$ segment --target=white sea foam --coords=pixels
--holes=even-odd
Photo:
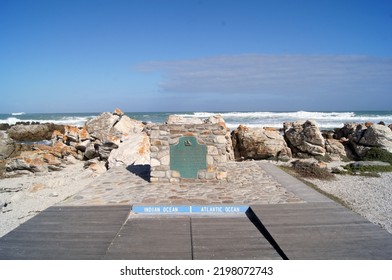
[[[18,116],[27,114],[24,112],[18,112],[10,114],[13,116]]]
[[[342,127],[346,123],[361,123],[370,121],[376,123],[383,121],[388,124],[392,123],[392,114],[385,114],[387,113],[380,114],[368,112],[368,114],[351,112],[320,112],[298,111],[296,112],[224,112],[220,113],[214,112],[198,112],[186,114],[180,114],[180,116],[187,117],[207,118],[214,115],[219,114],[225,119],[227,124],[230,129],[233,129],[237,127],[241,124],[251,127],[269,127],[282,128],[284,122],[288,122],[312,120],[316,122],[321,129],[330,129]]]
[[[59,119],[21,119],[14,117],[10,117],[4,120],[1,120],[0,123],[7,123],[11,125],[13,125],[17,123],[18,122],[31,122],[48,123],[52,123],[66,125],[79,126],[83,126],[88,119],[95,117],[95,116],[80,117],[76,116],[71,116],[69,117],[63,117]]]

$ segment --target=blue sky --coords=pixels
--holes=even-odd
[[[87,1],[61,0],[36,1],[0,0],[0,113],[21,112],[88,112],[111,111],[117,106],[126,111],[233,111],[316,110],[392,110],[392,1],[368,0],[293,1],[265,0],[253,1],[187,0],[178,1],[170,0]]]

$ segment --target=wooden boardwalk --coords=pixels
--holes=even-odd
[[[0,239],[0,259],[43,259],[47,260],[52,259],[100,259],[105,256],[107,249],[129,215],[129,206],[92,206],[90,207],[51,207],[34,217]]]
[[[0,259],[77,259],[145,259],[150,260],[159,259],[281,259],[274,249],[246,216],[213,218],[199,217],[141,217],[128,219],[130,206],[93,206],[91,207],[53,207],[49,208],[0,239]]]
[[[332,202],[328,203],[306,203],[296,204],[262,205],[252,206],[251,208],[264,227],[287,257],[289,259],[304,259],[309,260],[326,259],[366,259],[370,260],[377,259],[392,259],[392,235],[358,215],[347,209],[335,203]]]

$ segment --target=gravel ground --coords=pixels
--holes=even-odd
[[[308,180],[322,190],[335,196],[342,200],[354,211],[366,218],[373,223],[378,225],[392,233],[392,173],[381,173],[381,177],[375,178],[359,176],[341,175],[336,175],[336,179],[332,181]]]
[[[72,165],[68,165],[64,170],[46,173],[42,175],[35,175],[12,178],[0,179],[0,237],[4,235],[40,212],[53,205],[80,191],[97,176],[92,171],[83,169],[83,162],[78,162]]]

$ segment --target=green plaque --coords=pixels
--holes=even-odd
[[[175,170],[179,172],[182,178],[197,178],[199,170],[207,168],[206,164],[207,146],[198,144],[195,137],[190,136],[188,137],[180,137],[178,145],[170,145],[170,169]]]

